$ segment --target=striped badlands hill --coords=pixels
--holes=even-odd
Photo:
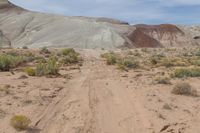
[[[59,47],[68,47],[90,49],[102,49],[100,48],[109,49],[123,48],[148,47],[186,47],[190,46],[199,45],[200,39],[196,39],[200,36],[200,31],[194,30],[199,27],[193,27],[193,29],[188,26],[178,26],[166,24],[153,26],[149,25],[130,25],[126,22],[121,21],[112,19],[104,18],[75,17],[68,17],[56,15],[40,13],[36,12],[29,11],[15,5],[6,0],[0,0],[0,45],[3,47],[20,47],[27,46],[31,48],[36,48],[45,46],[58,48]]]

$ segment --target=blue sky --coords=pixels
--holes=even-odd
[[[126,21],[132,24],[140,23],[153,24],[165,23],[186,24],[200,24],[200,0],[9,0],[12,2],[20,6],[30,10],[45,12],[64,15],[69,16],[86,16],[103,17],[114,18]]]

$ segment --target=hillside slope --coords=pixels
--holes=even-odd
[[[0,0],[0,45],[5,47],[9,46],[16,47],[20,47],[27,46],[31,48],[35,48],[47,46],[48,47],[66,47],[81,48],[98,49],[102,48],[107,49],[112,49],[128,47],[128,48],[143,47],[184,47],[196,45],[200,44],[194,39],[193,32],[184,27],[178,27],[174,25],[158,25],[154,26],[148,25],[130,25],[126,22],[121,21],[112,19],[104,18],[75,17],[68,17],[50,14],[41,13],[29,11],[14,5],[6,0]]]

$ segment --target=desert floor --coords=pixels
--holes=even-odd
[[[15,129],[10,126],[10,120],[12,116],[20,114],[28,116],[32,122],[29,129],[20,133],[200,133],[200,98],[198,97],[175,95],[171,93],[172,90],[175,83],[183,80],[190,83],[199,93],[200,91],[200,78],[171,79],[171,84],[156,84],[152,82],[157,73],[158,74],[166,71],[166,68],[152,69],[148,70],[144,69],[131,70],[127,72],[116,69],[116,66],[108,66],[102,58],[100,57],[101,51],[87,50],[80,52],[84,60],[82,66],[78,69],[75,67],[60,70],[61,74],[67,76],[50,78],[46,77],[35,77],[27,76],[22,70],[16,70],[12,72],[0,72],[0,85],[10,85],[8,93],[0,92],[0,133],[19,133]]]

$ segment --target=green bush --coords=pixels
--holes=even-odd
[[[200,51],[198,51],[194,54],[197,56],[200,56]]]
[[[126,67],[122,64],[118,64],[118,69],[126,71],[128,71],[127,67]]]
[[[36,74],[36,70],[32,68],[29,67],[25,69],[25,72],[30,76],[35,76]]]
[[[53,57],[52,57],[47,61],[46,68],[46,74],[49,75],[58,75],[59,71],[59,66],[57,60],[57,58]]]
[[[173,76],[178,78],[189,77],[200,77],[200,68],[179,68],[181,69],[176,69],[174,72]]]
[[[40,63],[36,65],[36,71],[35,69],[36,76],[42,76],[46,75],[46,64],[41,62]]]
[[[28,117],[21,115],[15,115],[17,116],[13,116],[10,121],[12,127],[13,127],[17,130],[21,130],[19,131],[23,130],[26,130],[31,122],[31,121]]]
[[[130,57],[124,57],[126,58],[119,59],[117,63],[118,63],[119,70],[120,69],[124,70],[122,69],[126,70],[129,69],[133,69],[139,67],[139,62],[137,62],[134,58]]]
[[[106,60],[107,64],[109,65],[113,65],[117,63],[117,59],[116,56],[112,55],[111,55],[107,57]]]
[[[61,61],[61,63],[66,64],[74,64],[79,62],[80,60],[81,62],[81,58],[79,57],[79,53],[78,53],[72,48],[66,48],[62,50],[62,53],[63,57]]]
[[[24,57],[20,56],[5,55],[0,55],[0,71],[9,71],[11,69],[16,67],[22,63],[26,61]]]
[[[191,65],[200,66],[200,60],[198,59],[194,60],[192,60],[190,61]]]
[[[44,63],[40,62],[41,63],[37,64],[35,72],[36,72],[36,76],[40,76],[51,75],[58,75],[59,73],[59,66],[56,58],[55,57],[51,57],[47,62],[48,63]]]
[[[51,53],[47,47],[43,47],[42,49],[41,47],[41,53],[47,54],[51,54]]]
[[[73,48],[66,48],[62,50],[62,53],[64,56],[73,54],[77,54]]]
[[[74,54],[70,54],[72,55],[67,55],[63,57],[61,62],[64,64],[74,64],[79,62],[79,58],[78,55]]]
[[[197,96],[198,95],[196,90],[192,89],[191,85],[185,82],[180,82],[182,83],[177,83],[174,87],[172,91],[173,94],[180,95],[193,96]]]
[[[105,58],[108,65],[115,65],[116,64],[118,59],[118,55],[112,52],[108,53],[106,53],[101,55],[102,58]]]

